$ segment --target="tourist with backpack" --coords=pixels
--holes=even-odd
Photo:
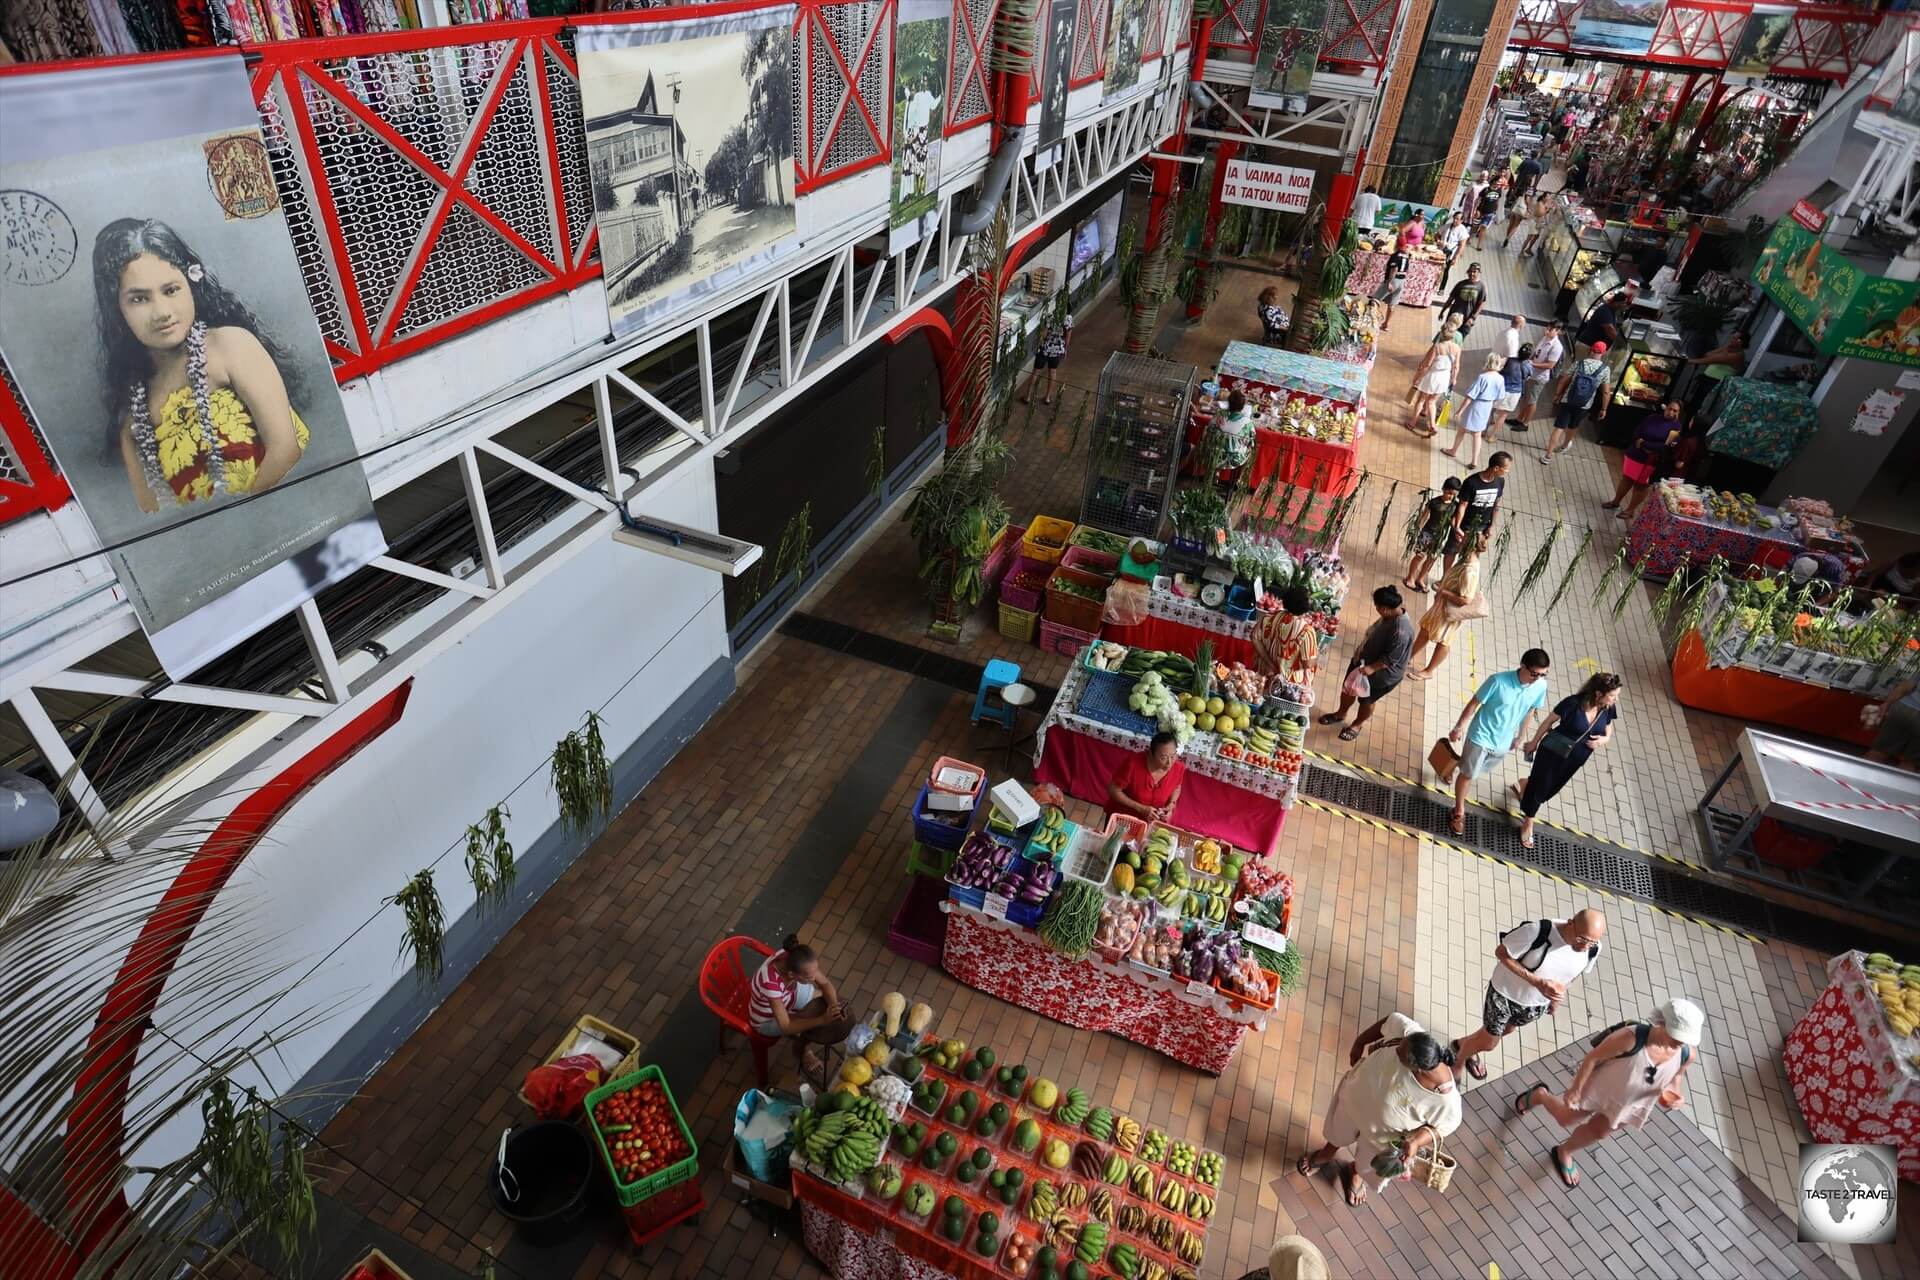
[[[1590,907],[1561,922],[1545,919],[1527,921],[1500,936],[1494,953],[1496,962],[1483,998],[1483,1027],[1453,1044],[1470,1075],[1477,1080],[1487,1079],[1488,1071],[1482,1056],[1512,1031],[1556,1012],[1566,996],[1568,986],[1591,969],[1599,959],[1607,926],[1603,913]]]
[[[1540,463],[1547,466],[1555,454],[1570,448],[1581,420],[1592,409],[1597,420],[1604,420],[1611,393],[1611,372],[1601,357],[1609,350],[1605,342],[1594,343],[1588,356],[1576,361],[1561,378],[1554,395],[1555,410],[1554,425]]]
[[[1592,1047],[1566,1091],[1557,1097],[1541,1084],[1534,1084],[1516,1097],[1513,1106],[1518,1115],[1540,1106],[1571,1134],[1551,1149],[1556,1172],[1569,1189],[1580,1185],[1580,1170],[1572,1158],[1576,1151],[1626,1128],[1640,1129],[1656,1107],[1673,1111],[1685,1102],[1682,1078],[1701,1042],[1705,1012],[1691,999],[1674,998],[1661,1005],[1647,1021],[1618,1024],[1592,1037]]]

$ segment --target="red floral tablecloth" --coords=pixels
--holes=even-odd
[[[942,967],[956,979],[990,995],[1080,1029],[1109,1032],[1162,1053],[1186,1065],[1216,1075],[1225,1071],[1250,1027],[1264,1024],[1267,1014],[1244,1014],[1253,1021],[1238,1021],[1208,1004],[1190,1002],[1164,978],[1165,986],[1149,985],[1149,976],[1118,969],[1092,958],[1075,961],[1049,949],[1031,933],[951,902]]]
[[[932,1237],[916,1231],[798,1171],[793,1178],[794,1193],[801,1209],[804,1247],[832,1275],[841,1280],[977,1280],[999,1280],[997,1270],[965,1258]]]
[[[1656,493],[1643,507],[1628,533],[1627,562],[1636,566],[1647,556],[1646,575],[1665,578],[1687,563],[1703,566],[1716,554],[1736,569],[1761,562],[1763,557],[1797,554],[1802,545],[1797,538],[1777,530],[1769,532],[1734,526],[1715,520],[1684,517],[1672,512]]]
[[[1401,306],[1422,307],[1430,304],[1438,285],[1443,263],[1415,256],[1410,262],[1400,299]],[[1372,297],[1384,279],[1386,254],[1370,250],[1355,252],[1353,269],[1346,286],[1346,292],[1365,297]]]
[[[1312,440],[1267,428],[1258,428],[1255,434],[1255,444],[1249,463],[1248,488],[1259,493],[1277,470],[1276,486],[1290,485],[1335,497],[1345,496],[1358,482],[1357,445]]]
[[[1806,1125],[1816,1140],[1829,1143],[1891,1144],[1898,1148],[1901,1178],[1920,1182],[1920,1089],[1915,1089],[1910,1070],[1894,1054],[1877,1014],[1858,1008],[1848,989],[1856,982],[1834,967],[1850,958],[1842,955],[1828,966],[1835,979],[1790,1033],[1785,1048],[1785,1068]]]

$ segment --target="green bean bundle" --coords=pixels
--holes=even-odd
[[[1082,880],[1066,879],[1053,894],[1039,924],[1039,936],[1050,948],[1069,957],[1081,957],[1088,953],[1098,927],[1103,896],[1100,887]]]

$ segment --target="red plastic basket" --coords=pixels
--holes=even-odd
[[[1039,646],[1045,650],[1070,657],[1076,656],[1082,648],[1099,637],[1097,630],[1092,632],[1082,631],[1043,619],[1040,625]]]
[[[1063,568],[1072,568],[1111,580],[1118,574],[1120,558],[1085,546],[1070,546],[1064,554],[1060,563]]]
[[[1063,566],[1049,579],[1043,616],[1045,620],[1088,633],[1088,642],[1097,637],[1102,624],[1105,605],[1104,593],[1111,580],[1086,571]],[[1061,591],[1061,585],[1069,583],[1100,593],[1100,598],[1091,599]]]

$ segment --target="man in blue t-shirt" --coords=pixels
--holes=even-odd
[[[1465,803],[1472,780],[1490,772],[1526,731],[1533,715],[1543,710],[1547,700],[1550,659],[1544,649],[1532,648],[1523,653],[1518,669],[1487,677],[1462,712],[1447,739],[1462,753],[1455,779],[1455,801],[1449,826],[1456,835],[1465,835]]]

